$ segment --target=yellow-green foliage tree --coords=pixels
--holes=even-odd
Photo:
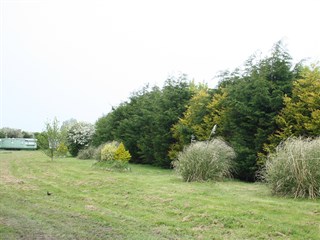
[[[224,107],[223,103],[226,98],[227,94],[225,90],[221,87],[217,89],[214,93],[210,93],[209,89],[203,86],[197,90],[195,94],[190,101],[186,111],[183,117],[179,119],[178,123],[173,126],[171,130],[173,134],[173,137],[178,141],[171,146],[171,150],[169,153],[170,158],[174,160],[177,156],[177,153],[183,150],[183,147],[189,144],[191,140],[191,135],[194,135],[196,141],[202,141],[207,140],[214,125],[219,125],[218,134],[223,129],[219,126],[222,125],[222,121],[224,114]]]
[[[226,111],[225,101],[227,97],[227,93],[225,89],[225,88],[220,87],[218,92],[214,94],[210,102],[207,107],[207,114],[204,118],[204,124],[206,133],[209,134],[213,126],[215,125],[219,126],[217,129],[217,135],[221,135],[223,129],[223,125],[225,120],[225,109]]]
[[[126,163],[131,159],[131,155],[127,149],[126,151],[124,144],[122,143],[120,143],[118,147],[114,153],[114,160],[119,161]]]
[[[189,102],[187,109],[184,114],[179,120],[171,129],[172,134],[177,142],[171,145],[169,156],[172,160],[176,158],[178,152],[182,150],[184,146],[190,143],[191,139],[191,135],[195,135],[194,136],[196,140],[204,140],[208,138],[208,132],[206,128],[206,123],[204,122],[204,118],[208,113],[207,107],[210,102],[211,96],[207,86],[200,86],[194,89],[195,93]]]
[[[301,78],[293,83],[292,97],[285,96],[284,99],[285,106],[277,117],[276,122],[279,127],[279,130],[269,138],[271,143],[264,148],[269,152],[273,150],[279,143],[279,142],[291,136],[297,136],[312,137],[320,135],[320,68],[317,64],[310,67],[305,67],[302,72]]]

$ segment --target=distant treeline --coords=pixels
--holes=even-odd
[[[236,150],[236,168],[233,175],[242,180],[253,181],[259,169],[263,167],[265,162],[265,156],[270,152],[284,139],[290,136],[306,136],[310,137],[320,135],[320,74],[319,67],[314,65],[307,66],[302,63],[293,64],[291,56],[280,41],[274,45],[270,55],[264,57],[252,56],[247,60],[242,68],[224,72],[219,75],[219,85],[214,89],[210,89],[204,84],[196,84],[192,81],[189,81],[185,75],[169,78],[162,88],[156,87],[146,87],[132,95],[127,102],[122,103],[106,115],[97,120],[93,144],[97,146],[108,141],[116,140],[124,143],[132,156],[132,162],[156,165],[169,168],[172,161],[183,148],[190,143],[192,134],[199,141],[207,140],[214,125],[218,126],[215,136],[223,138]]]
[[[34,134],[30,132],[22,131],[21,129],[17,129],[5,127],[4,128],[0,128],[0,138],[33,138],[34,136]]]

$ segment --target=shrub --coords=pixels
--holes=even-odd
[[[68,149],[65,143],[62,142],[58,145],[57,150],[57,155],[60,157],[66,157],[68,152]]]
[[[49,145],[48,137],[46,132],[43,132],[35,134],[35,136],[37,140],[37,148],[43,150],[43,151],[47,149]]]
[[[78,159],[93,159],[95,154],[96,149],[94,147],[90,146],[90,147],[83,149],[79,150],[79,152],[77,156]]]
[[[123,144],[123,143],[118,144],[120,143],[114,141],[114,142],[104,144],[104,145],[101,151],[101,160],[96,163],[95,166],[101,167],[105,169],[112,170],[110,169],[123,170],[127,170],[129,169],[128,164],[129,159],[130,160],[131,156],[129,152],[125,148]]]
[[[128,163],[131,158],[130,152],[126,150],[123,144],[124,143],[120,143],[120,144],[116,150],[114,154],[114,157],[113,168],[122,169],[128,169]]]
[[[193,181],[220,180],[231,175],[230,172],[232,164],[232,159],[235,158],[235,153],[233,149],[227,144],[222,140],[218,139],[214,139],[209,142],[197,142],[190,145],[180,152],[178,156],[178,160],[174,162],[174,167],[178,174],[182,176],[183,180],[188,182]]]
[[[4,128],[0,129],[0,136],[3,138],[22,138],[23,136],[23,134],[21,130],[19,129],[7,128]]]
[[[113,161],[114,159],[114,155],[119,145],[119,143],[115,141],[112,142],[108,143],[107,142],[104,146],[101,151],[101,161]]]
[[[93,157],[95,160],[101,161],[101,152],[104,147],[106,144],[106,143],[100,145],[96,148],[95,149]]]
[[[89,123],[81,122],[72,125],[67,131],[67,139],[68,147],[69,151],[72,156],[77,156],[79,151],[79,150],[87,148],[90,144],[95,130],[93,125]]]
[[[131,155],[130,155],[129,151],[126,150],[123,144],[124,143],[120,143],[114,154],[114,160],[123,162],[127,162],[131,159]]]
[[[304,197],[315,198],[320,196],[320,139],[319,137],[313,140],[309,139],[305,139],[301,138],[289,138],[278,145],[274,153],[270,154],[267,159],[265,172],[264,176],[273,193],[279,195],[283,195],[296,197]]]

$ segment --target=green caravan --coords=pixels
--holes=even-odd
[[[36,150],[37,148],[37,140],[33,138],[0,138],[0,149],[5,149],[12,150],[10,149],[23,150]]]

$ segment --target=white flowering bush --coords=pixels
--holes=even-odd
[[[72,156],[77,156],[79,150],[83,149],[89,146],[92,140],[95,130],[93,125],[89,123],[82,122],[78,122],[73,125],[68,129],[67,134],[67,139],[68,147],[69,151]]]

